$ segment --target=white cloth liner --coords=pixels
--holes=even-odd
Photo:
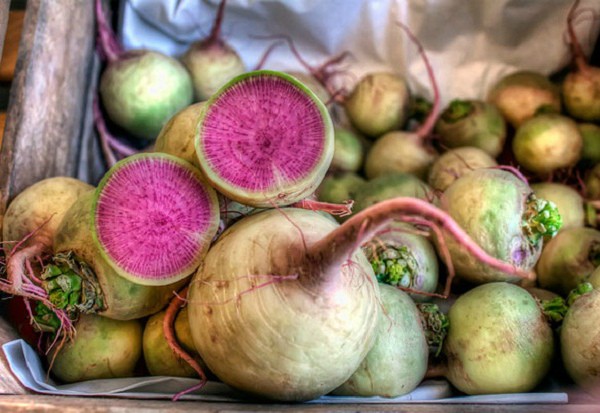
[[[549,75],[568,65],[572,57],[566,39],[566,17],[573,0],[530,1],[526,0],[308,0],[228,0],[223,27],[223,37],[241,56],[248,68],[253,68],[270,42],[252,37],[258,35],[287,34],[293,38],[303,57],[313,65],[318,65],[330,57],[343,51],[351,51],[349,86],[366,73],[378,70],[393,71],[406,76],[415,93],[431,98],[431,88],[424,65],[415,47],[395,22],[402,21],[407,25],[423,45],[433,66],[440,88],[443,107],[454,98],[484,98],[488,90],[502,75],[521,69],[538,71]],[[219,0],[126,0],[121,15],[121,34],[126,48],[152,48],[174,56],[184,53],[190,43],[201,39],[209,33]],[[585,51],[589,54],[597,37],[600,24],[587,13],[577,20],[576,30]],[[286,46],[275,48],[266,68],[281,70],[299,70],[303,69]],[[596,0],[582,0],[579,10],[590,9],[600,16],[600,2]]]
[[[193,379],[161,376],[94,380],[71,384],[58,384],[49,378],[37,353],[24,341],[24,340],[18,339],[2,345],[11,370],[20,382],[27,388],[38,393],[58,395],[85,396],[103,396],[145,399],[170,399],[177,393],[195,385],[199,382]],[[568,394],[559,392],[547,392],[470,396],[456,396],[448,382],[444,380],[426,380],[419,387],[409,394],[396,398],[325,396],[310,402],[322,404],[363,403],[475,403],[497,404],[516,403],[522,404],[531,403],[555,404],[568,402]],[[259,402],[248,398],[224,384],[217,382],[209,382],[201,390],[183,396],[181,400],[192,400],[212,402],[242,402],[246,403]]]

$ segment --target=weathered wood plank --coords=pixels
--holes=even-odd
[[[11,92],[5,132],[0,153],[0,228],[7,203],[24,188],[44,178],[61,175],[74,176],[76,172],[88,92],[92,74],[95,35],[94,26],[93,1],[53,0],[29,0],[27,7],[13,84]]]
[[[4,354],[0,349],[0,394],[25,394],[27,392],[12,374],[8,368],[6,359]],[[18,338],[16,333],[8,324],[5,320],[0,317],[0,345]],[[1,406],[1,401],[0,404],[0,411],[5,411]]]
[[[3,44],[4,44],[5,34],[7,29],[9,12],[10,0],[0,0],[0,56],[2,56]]]
[[[24,20],[25,12],[24,10],[12,10],[9,14],[5,38],[4,47],[0,54],[2,57],[0,63],[0,81],[12,81],[14,74],[18,52],[18,46],[21,35]]]
[[[0,112],[0,147],[2,144],[2,142],[5,125],[6,119],[6,112]]]
[[[267,404],[186,402],[182,401],[176,402],[163,401],[65,397],[33,395],[31,396],[0,396],[0,411],[9,411],[14,413],[29,412],[66,413],[77,413],[83,411],[87,413],[149,413],[160,412],[168,413],[191,412],[203,413],[224,412],[301,412],[310,413],[333,412],[402,412],[425,413],[477,413],[481,412],[502,413],[522,412],[526,413],[543,411],[547,413],[598,413],[600,406],[591,404],[579,405],[485,405],[473,404],[469,405],[439,404],[434,405],[412,404],[347,404],[343,405],[303,404]]]

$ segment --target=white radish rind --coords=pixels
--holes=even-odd
[[[200,172],[189,163],[168,154],[151,153],[132,156],[116,164],[104,177],[98,186],[93,202],[93,237],[105,259],[119,275],[135,283],[143,285],[167,285],[188,277],[199,265],[217,231],[219,218],[218,202],[215,191],[206,183]]]
[[[206,104],[200,119],[196,140],[196,150],[202,171],[213,186],[232,200],[255,207],[268,207],[289,205],[302,199],[313,193],[322,180],[332,160],[334,148],[334,134],[332,122],[326,107],[310,90],[297,80],[281,72],[262,70],[240,75],[221,88]]]

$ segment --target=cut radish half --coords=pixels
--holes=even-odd
[[[235,201],[255,207],[269,207],[292,204],[312,194],[323,178],[331,162],[334,144],[333,126],[326,107],[312,92],[296,79],[281,72],[269,71],[255,71],[238,76],[220,89],[207,103],[201,116],[196,141],[196,150],[202,170],[207,178],[217,190]]]
[[[199,171],[190,164],[171,155],[154,153],[131,156],[116,164],[104,177],[97,188],[93,216],[94,239],[99,243],[102,254],[118,274],[136,283],[144,285],[167,285],[187,277],[198,267],[217,231],[219,219],[218,201],[215,192],[205,181]]]

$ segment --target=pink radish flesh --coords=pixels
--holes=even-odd
[[[96,206],[95,219],[97,238],[111,262],[121,270],[137,278],[152,280],[176,276],[188,269],[191,274],[205,250],[216,229],[218,210],[214,193],[199,177],[198,173],[190,166],[172,157],[139,157],[113,170],[101,186]]]
[[[291,78],[271,72],[254,72],[258,75],[243,75],[230,83],[208,103],[200,128],[200,137],[197,149],[204,169],[208,168],[209,179],[223,181],[226,185],[244,192],[260,192],[266,197],[284,197],[298,190],[295,186],[313,175],[326,158],[331,158],[330,122],[324,115],[322,106],[312,94]]]

